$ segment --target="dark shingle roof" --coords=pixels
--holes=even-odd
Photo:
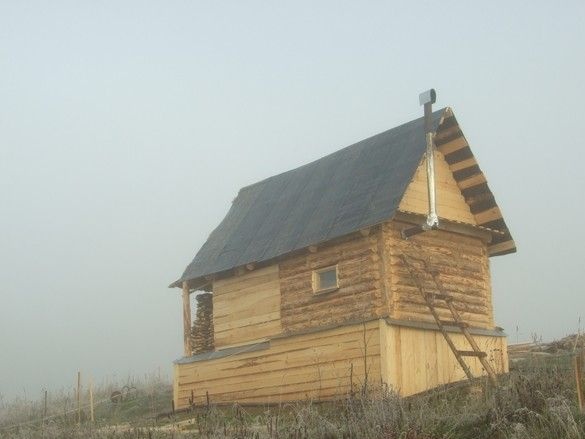
[[[392,217],[423,156],[425,149],[424,122],[422,117],[354,144],[306,165],[272,177],[241,189],[226,217],[212,233],[179,279],[170,286],[180,286],[183,281],[188,281],[250,263],[258,263],[380,223]],[[433,112],[433,128],[437,129],[444,110]]]

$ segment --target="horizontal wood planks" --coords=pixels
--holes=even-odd
[[[484,328],[493,328],[493,312],[492,308],[489,263],[486,245],[481,239],[441,230],[429,231],[404,240],[400,235],[400,231],[410,225],[394,221],[385,225],[384,233],[388,264],[385,271],[390,274],[391,301],[390,306],[390,317],[398,319],[406,319],[433,322],[433,318],[422,296],[410,274],[400,258],[401,253],[426,259],[439,271],[441,281],[454,300],[453,304],[461,314],[463,320],[472,326]],[[445,304],[437,300],[435,307],[442,319],[448,320],[452,317]],[[437,292],[430,276],[426,276],[424,284],[427,292]]]
[[[354,234],[341,242],[320,247],[317,251],[296,255],[280,263],[280,274],[282,328],[285,333],[292,333],[309,328],[335,324],[352,320],[370,320],[384,312],[384,301],[379,261],[378,233],[366,236]],[[313,292],[312,278],[314,270],[335,265],[338,267],[338,282],[339,288],[323,294],[317,294]]]
[[[452,172],[442,153],[435,150],[435,179],[436,189],[437,211],[439,217],[471,224],[476,224],[476,221],[455,180]],[[399,210],[423,214],[428,214],[428,192],[426,170],[426,160],[423,160],[419,166],[400,203]]]
[[[380,326],[382,344],[381,349],[381,357],[387,361],[387,365],[382,367],[382,378],[385,383],[403,396],[415,394],[437,386],[467,379],[462,369],[441,333],[437,331],[417,329],[389,325],[385,323]],[[487,336],[477,336],[473,336],[481,350],[487,353],[487,357],[497,373],[504,373],[508,371],[507,341],[505,337]],[[486,374],[477,358],[466,357],[465,360],[475,377]],[[469,345],[462,334],[451,333],[452,340],[459,350],[470,350]]]
[[[274,339],[270,343],[270,348],[262,351],[243,353],[217,359],[175,365],[175,407],[179,408],[187,406],[192,391],[196,404],[205,404],[207,391],[212,402],[273,403],[309,399],[329,399],[344,395],[350,390],[350,379],[356,391],[367,381],[377,385],[381,382],[379,321],[368,322],[309,334]]]
[[[249,341],[277,335],[281,333],[280,310],[281,305],[278,264],[226,279],[215,281],[213,287],[214,328],[215,333],[214,338],[216,348],[240,344]]]

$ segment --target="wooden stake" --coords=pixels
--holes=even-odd
[[[43,412],[41,418],[41,425],[40,423],[41,429],[41,437],[44,437],[44,427],[45,421],[47,414],[47,390],[44,390],[44,405]]]
[[[577,396],[580,413],[584,411],[584,402],[582,384],[582,357],[583,353],[580,352],[575,355],[574,360],[574,365],[576,385]]]
[[[90,415],[91,423],[93,424],[95,420],[94,417],[94,406],[93,387],[93,380],[94,379],[90,378],[89,390],[90,406]]]
[[[354,362],[350,363],[350,397],[353,398],[353,363]]]
[[[81,394],[81,374],[78,370],[77,379],[77,420],[79,425],[81,422],[81,398],[80,400]]]
[[[183,282],[183,290],[182,294],[183,302],[183,308],[184,338],[184,354],[187,358],[192,355],[191,338],[191,315],[190,294],[189,287],[187,282]]]

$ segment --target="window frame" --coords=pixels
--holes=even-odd
[[[313,270],[312,279],[313,294],[323,294],[329,292],[334,291],[339,289],[339,273],[338,264],[333,265]],[[335,285],[330,287],[321,288],[320,283],[320,274],[334,269],[335,275]]]

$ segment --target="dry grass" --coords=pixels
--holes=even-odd
[[[126,413],[124,421],[118,412],[117,419],[112,406],[93,426],[85,422],[80,426],[65,419],[46,425],[41,429],[38,423],[17,428],[0,430],[0,437],[8,439],[41,437],[46,438],[178,438],[185,437],[215,439],[231,438],[236,439],[358,439],[505,439],[585,438],[585,418],[577,409],[573,376],[568,361],[535,360],[502,379],[499,389],[490,388],[486,383],[441,389],[403,400],[390,392],[373,389],[358,396],[320,405],[311,401],[275,407],[244,408],[239,406],[199,408],[170,421],[156,423],[150,408],[142,406],[141,413]],[[7,411],[19,419],[16,406]],[[138,394],[147,394],[145,390],[138,386]],[[5,427],[9,422],[4,416],[2,423]]]
[[[76,391],[48,392],[46,410],[43,396],[36,400],[17,398],[11,401],[0,400],[0,438],[24,437],[113,437],[122,430],[130,430],[129,426],[133,427],[151,425],[155,424],[156,414],[171,407],[172,385],[154,374],[140,378],[129,377],[123,381],[110,381],[97,386],[94,391],[95,424],[90,427],[89,389],[83,388],[81,396],[81,411],[78,415]],[[114,392],[120,393],[115,403],[110,399]],[[99,436],[103,432],[107,432],[108,436]],[[78,425],[78,416],[81,418],[81,426]],[[116,430],[115,434],[108,430]]]

